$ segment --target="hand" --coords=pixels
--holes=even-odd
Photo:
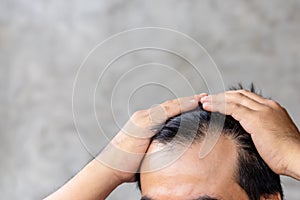
[[[104,163],[110,168],[114,169],[114,173],[121,183],[135,181],[135,174],[137,171],[150,143],[150,139],[159,130],[159,126],[165,123],[167,119],[188,111],[197,108],[199,100],[208,94],[202,94],[193,96],[170,100],[146,110],[136,111],[118,134],[113,139],[110,143],[99,155],[97,159]]]
[[[120,131],[100,154],[83,168],[80,172],[59,189],[45,199],[50,200],[67,199],[88,200],[105,199],[117,186],[124,182],[134,181],[135,175],[139,167],[145,153],[150,143],[150,138],[157,132],[160,125],[164,124],[166,120],[179,114],[197,108],[200,98],[208,94],[201,94],[193,96],[167,101],[159,105],[146,110],[139,111],[135,113],[121,131]]]
[[[275,173],[291,176],[300,180],[300,136],[299,131],[293,122],[286,110],[273,100],[266,99],[258,95],[245,90],[239,90],[237,91],[230,91],[215,95],[211,95],[201,98],[201,102],[205,110],[213,112],[219,112],[228,115],[230,115],[239,122],[246,131],[250,134],[255,145],[260,155],[268,165]]]

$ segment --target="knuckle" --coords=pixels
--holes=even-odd
[[[245,97],[245,94],[242,92],[246,92],[244,90],[240,90],[238,93],[239,97],[242,97],[240,98]]]
[[[245,101],[246,100],[246,96],[242,93],[241,92],[237,92],[234,96],[231,97],[231,101],[238,100],[239,103],[240,101],[240,103]]]
[[[164,111],[168,113],[171,109],[171,105],[169,103],[167,104],[163,104],[162,107],[164,110]]]
[[[264,107],[264,112],[267,113],[272,113],[273,112],[273,108],[269,106],[265,106],[267,107]]]
[[[243,93],[239,93],[239,97],[242,99],[244,99],[248,97]]]
[[[239,105],[235,103],[228,103],[228,106],[225,108],[226,107],[222,108],[226,110],[226,114],[229,115],[231,115],[238,109]]]
[[[180,103],[179,100],[180,99],[171,99],[173,100],[168,100],[161,104],[161,105],[164,109],[168,110],[173,107],[175,107],[171,105],[176,105]]]
[[[141,110],[137,111],[133,114],[131,118],[134,119],[142,118],[148,115],[148,110]]]
[[[174,99],[166,101],[166,104],[169,105],[173,104],[178,103],[179,99]]]
[[[268,99],[268,103],[271,107],[275,108],[279,108],[282,106],[277,102],[275,101],[270,99],[269,101]]]
[[[234,110],[239,108],[241,106],[235,103],[231,102],[230,104],[229,102],[229,106]]]

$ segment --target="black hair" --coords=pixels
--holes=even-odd
[[[238,166],[236,170],[235,177],[236,181],[246,193],[250,200],[258,200],[265,195],[270,195],[279,193],[283,199],[283,193],[279,175],[273,172],[263,160],[256,149],[251,137],[233,117],[229,116],[225,116],[219,113],[213,113],[214,120],[211,120],[212,116],[210,112],[203,110],[202,105],[199,103],[199,107],[193,111],[187,112],[169,119],[158,133],[152,137],[152,141],[165,144],[172,142],[177,143],[184,143],[191,140],[197,141],[206,134],[208,134],[208,125],[212,125],[209,123],[222,123],[223,131],[222,129],[222,134],[228,136],[234,140],[238,148]],[[140,174],[138,172],[136,176],[138,188],[141,189]],[[244,89],[240,83],[237,87],[232,87],[230,90]],[[255,92],[253,84],[251,84],[250,91]],[[196,134],[191,134],[191,131],[195,132],[196,129]],[[178,131],[180,127],[180,133]]]

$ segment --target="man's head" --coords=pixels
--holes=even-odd
[[[204,158],[199,159],[199,152],[203,142],[203,138],[209,134],[214,134],[209,127],[214,126],[218,127],[224,120],[217,120],[225,117],[220,114],[214,114],[214,120],[211,119],[212,114],[202,109],[200,104],[198,109],[185,113],[170,119],[166,123],[158,133],[152,138],[152,142],[147,152],[148,155],[163,152],[162,149],[169,149],[166,154],[162,153],[161,156],[145,160],[141,166],[141,170],[148,168],[155,162],[163,162],[168,157],[178,153],[175,147],[183,147],[188,145],[192,141],[186,151],[176,160],[169,165],[161,169],[156,171],[137,174],[138,184],[145,199],[153,199],[157,200],[168,199],[200,199],[204,200],[215,199],[231,200],[238,199],[248,199],[252,200],[263,199],[281,199],[283,195],[279,176],[272,171],[266,164],[259,155],[251,139],[251,136],[241,127],[239,123],[230,116],[226,116],[221,136],[217,143],[210,153]]]

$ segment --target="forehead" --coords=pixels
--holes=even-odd
[[[234,199],[231,194],[242,194],[236,199],[241,199],[245,193],[235,181],[235,173],[237,166],[237,153],[236,146],[232,140],[223,136],[222,135],[218,142],[210,153],[204,158],[200,159],[198,155],[201,147],[201,143],[191,145],[180,157],[165,167],[164,168],[150,172],[142,172],[146,170],[148,171],[151,167],[153,162],[157,163],[161,162],[165,164],[164,160],[171,157],[177,151],[173,151],[151,158],[151,155],[146,158],[141,167],[141,180],[142,194],[156,200],[167,199],[199,199],[200,196],[210,196],[219,199]],[[161,150],[162,146],[154,143],[149,146],[148,155],[156,151],[158,155]]]

